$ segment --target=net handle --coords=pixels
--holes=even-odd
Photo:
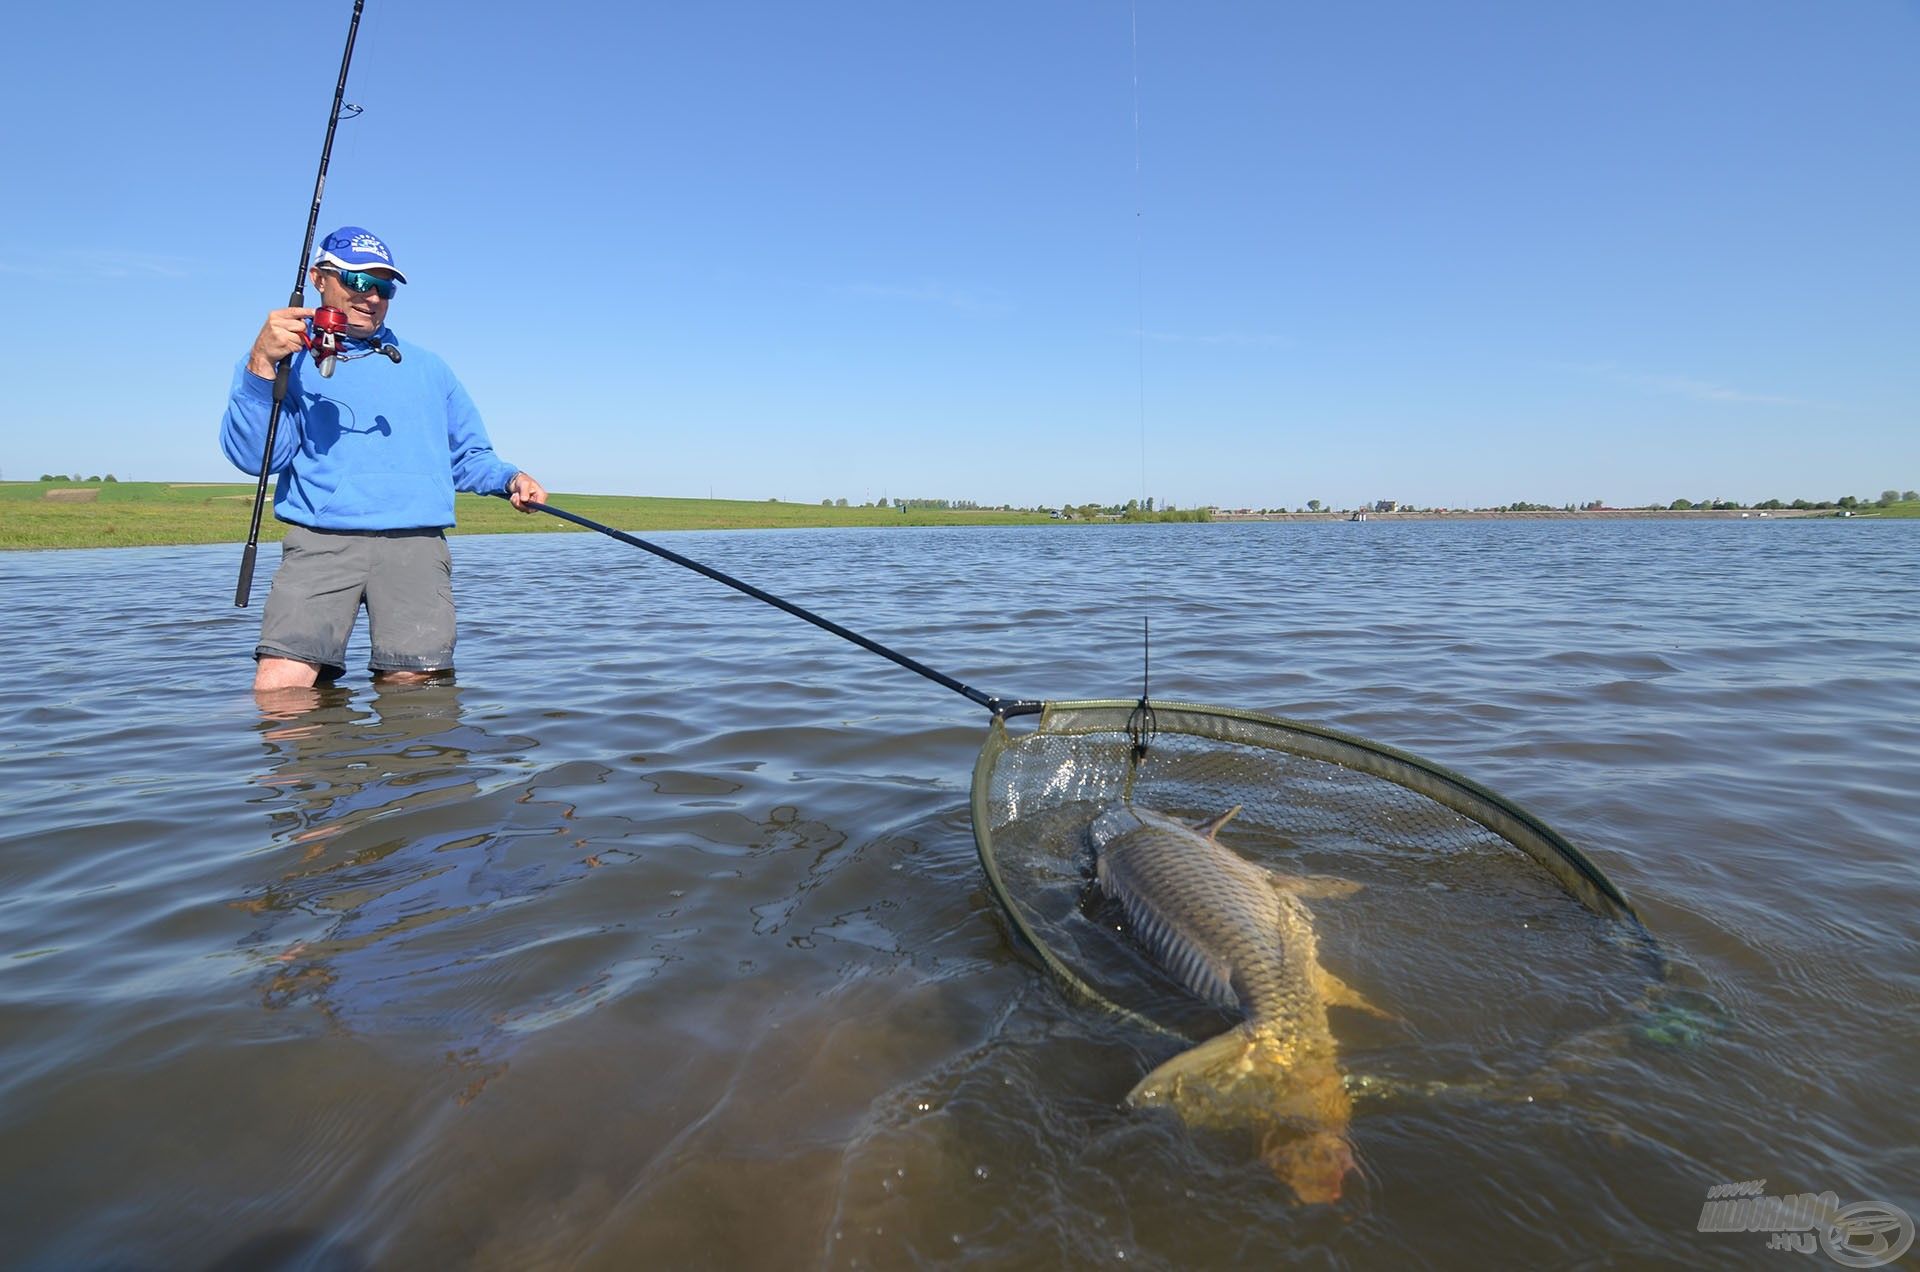
[[[794,603],[671,550],[567,510],[546,503],[526,501],[524,508],[540,511],[640,549],[724,585],[803,620],[959,694],[987,709],[995,718],[1040,713],[1047,705],[1039,700],[1008,699],[986,693]]]

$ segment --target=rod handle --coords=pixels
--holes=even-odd
[[[234,599],[235,608],[243,608],[248,607],[257,554],[257,545],[253,541],[245,544]]]

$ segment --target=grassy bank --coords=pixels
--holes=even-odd
[[[0,550],[166,545],[244,541],[254,488],[252,483],[145,483],[0,482]],[[1043,513],[844,507],[792,503],[569,494],[554,493],[555,504],[618,528],[632,531],[880,526],[959,526],[1085,523],[1054,521]],[[462,495],[457,500],[458,533],[578,532],[555,517],[520,515],[501,499]],[[1920,518],[1920,501],[1906,501],[1886,507],[1862,506],[1856,517]],[[269,515],[263,525],[263,540],[278,540],[284,528]],[[1322,513],[1286,519],[1344,519],[1344,515]],[[1681,513],[1620,515],[1686,517]],[[1739,513],[1704,514],[1722,519]],[[1574,518],[1608,514],[1563,514]],[[1479,515],[1458,513],[1453,520]]]
[[[0,482],[0,550],[163,545],[245,541],[254,483],[212,484],[121,482],[114,483]],[[552,494],[554,504],[625,530],[846,527],[879,525],[950,526],[1048,523],[1046,514],[986,511],[836,507],[792,503],[564,494]],[[553,516],[519,514],[501,499],[459,495],[456,510],[459,533],[578,532]],[[285,528],[267,512],[262,540],[277,540]]]

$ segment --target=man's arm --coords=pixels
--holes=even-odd
[[[507,494],[514,507],[523,512],[530,512],[527,502],[546,502],[546,491],[535,479],[501,460],[493,450],[477,409],[463,387],[454,380],[448,395],[449,444],[456,490],[482,494]]]

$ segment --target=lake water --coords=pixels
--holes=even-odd
[[[1062,699],[1137,695],[1140,615],[1153,616],[1153,693],[1330,724],[1437,761],[1529,807],[1589,854],[1631,897],[1687,988],[1685,1028],[1593,1045],[1549,1087],[1358,1101],[1352,1135],[1367,1172],[1336,1206],[1299,1206],[1256,1161],[1120,1104],[1131,1082],[1169,1053],[1162,1041],[1065,996],[1010,941],[981,877],[969,828],[968,779],[988,718],[968,701],[760,604],[598,535],[456,538],[460,683],[371,687],[360,634],[341,690],[265,712],[247,689],[258,613],[230,607],[237,546],[0,555],[10,727],[0,741],[0,1244],[13,1267],[118,1267],[1151,1266],[1803,1265],[1758,1234],[1697,1231],[1708,1187],[1737,1181],[1920,1209],[1920,522],[1817,521],[1709,523],[1473,522],[662,534],[662,543],[798,601],[992,693]],[[1532,957],[1519,926],[1471,942],[1477,1017],[1501,1019],[1501,977]],[[1445,1050],[1435,1004],[1416,1047],[1379,1022],[1333,1024],[1408,1063]],[[1541,1004],[1514,996],[1513,1048],[1552,1043]]]

